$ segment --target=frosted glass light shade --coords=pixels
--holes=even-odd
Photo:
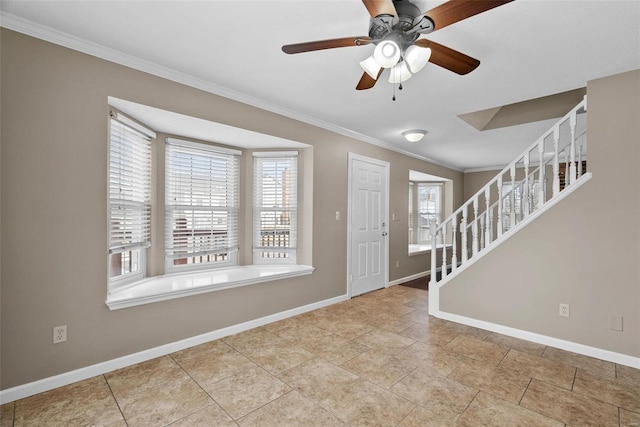
[[[384,40],[377,45],[374,51],[373,57],[377,61],[378,65],[384,68],[389,68],[395,65],[398,61],[400,59],[401,53],[399,46],[394,41],[388,40]]]
[[[406,50],[404,57],[406,63],[411,73],[416,73],[422,69],[426,65],[430,58],[431,54],[431,48],[425,48],[414,45],[410,45]]]
[[[360,65],[365,72],[373,79],[376,80],[380,71],[382,67],[378,63],[372,55],[370,57],[360,62]]]
[[[411,130],[403,132],[402,133],[406,140],[410,142],[414,142],[414,143],[419,141],[423,138],[426,133],[426,131],[417,129],[418,130]]]
[[[395,84],[397,83],[401,83],[409,79],[412,75],[407,66],[406,61],[402,61],[394,66],[390,69],[390,73],[388,81]]]

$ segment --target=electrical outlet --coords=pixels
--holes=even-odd
[[[341,215],[340,211],[336,211],[335,214],[335,220],[338,221],[341,219]]]
[[[63,326],[57,326],[53,328],[53,343],[56,344],[64,342],[68,341],[67,340],[67,329],[66,325],[61,325]]]
[[[399,260],[396,260],[396,268],[399,268],[400,264]]]
[[[570,311],[569,304],[565,304],[561,303],[559,306],[559,315],[563,317],[569,317]]]

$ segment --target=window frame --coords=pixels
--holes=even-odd
[[[416,182],[415,188],[416,194],[416,213],[415,234],[416,244],[432,244],[432,239],[430,230],[431,224],[430,222],[428,226],[420,226],[420,218],[423,213],[421,207],[420,192],[421,188],[428,187],[437,188],[439,193],[437,205],[437,212],[434,213],[436,217],[436,225],[440,225],[442,223],[444,212],[444,182]],[[430,212],[426,212],[428,215]]]
[[[178,138],[167,137],[165,145],[164,214],[164,234],[165,238],[164,251],[165,274],[182,273],[187,273],[191,271],[212,270],[237,266],[238,262],[240,214],[240,159],[242,151],[200,142],[189,141]],[[176,257],[168,254],[172,250],[169,246],[175,236],[175,231],[171,217],[178,208],[172,208],[169,199],[172,195],[171,191],[172,185],[170,181],[173,176],[170,170],[171,164],[169,157],[172,151],[169,146],[182,148],[187,151],[193,150],[216,157],[220,160],[224,160],[234,176],[226,176],[225,183],[230,182],[229,177],[233,182],[231,188],[227,188],[226,207],[218,206],[210,206],[210,212],[225,211],[232,214],[227,218],[227,225],[231,224],[231,228],[227,228],[227,238],[236,243],[227,247],[226,260],[195,263],[175,264]],[[219,251],[213,250],[202,252],[185,258],[214,255]],[[234,221],[229,221],[230,216]]]
[[[109,127],[107,173],[108,188],[107,195],[107,240],[108,244],[107,259],[107,276],[109,289],[114,289],[144,279],[147,274],[147,253],[151,245],[151,218],[153,206],[152,199],[152,188],[153,177],[152,170],[153,144],[156,138],[156,133],[112,108],[109,112]],[[125,243],[123,240],[120,245],[114,246],[114,217],[112,212],[115,207],[127,205],[131,208],[142,203],[141,223],[143,230],[137,230],[133,232],[143,236],[141,241]],[[134,253],[138,254],[138,270],[125,272],[116,276],[112,276],[114,254],[123,254],[128,252],[132,258]],[[131,187],[128,191],[142,197],[143,201],[130,200],[121,198],[119,206],[112,190],[118,185]],[[128,168],[133,168],[146,170],[146,180],[131,180],[123,185],[122,176],[127,174],[122,171]],[[120,136],[123,140],[128,136],[135,137],[127,141],[130,147],[122,147],[125,142],[120,142],[121,147],[114,146],[115,138],[114,124],[121,127]],[[116,157],[115,153],[117,149],[121,150],[119,162],[120,183],[112,177],[118,168],[114,160]],[[132,158],[122,158],[126,151],[136,155]],[[146,165],[139,163],[146,160]]]
[[[252,218],[252,265],[297,265],[297,246],[299,221],[298,214],[298,181],[300,168],[299,163],[300,159],[298,151],[257,151],[252,154],[253,159]],[[291,185],[284,191],[287,195],[295,194],[293,200],[287,199],[288,209],[282,206],[274,207],[258,206],[258,196],[265,188],[262,181],[263,173],[258,171],[259,165],[269,160],[274,161],[288,162],[294,166],[294,176],[288,180]],[[261,213],[267,211],[288,213],[289,219],[289,237],[287,246],[260,246],[259,244],[262,240],[262,234],[258,235],[258,225],[261,221]],[[260,255],[265,252],[275,252],[287,255],[283,257],[267,257]]]

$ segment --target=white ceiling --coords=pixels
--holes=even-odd
[[[391,101],[393,89],[384,76],[372,90],[356,92],[355,87],[362,73],[358,63],[372,53],[373,46],[354,47],[288,55],[279,50],[283,44],[349,36],[367,36],[369,16],[361,0],[157,1],[0,1],[1,25],[204,89],[402,152],[406,152],[463,170],[506,165],[553,124],[553,120],[480,132],[461,120],[456,115],[482,110],[584,87],[589,80],[640,68],[640,1],[606,1],[518,0],[460,22],[424,37],[445,45],[481,60],[479,68],[464,77],[430,64],[404,84],[404,90],[396,93],[397,101]],[[416,128],[429,131],[420,143],[407,143],[399,133]],[[416,1],[425,12],[443,1]]]

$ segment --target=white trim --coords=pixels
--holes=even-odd
[[[430,253],[432,249],[430,243],[423,243],[421,244],[409,244],[409,248],[407,253],[409,257]],[[452,248],[452,244],[448,244],[444,245],[442,244],[436,244],[436,251],[444,247],[448,248]],[[412,250],[410,246],[419,246],[421,249]]]
[[[426,270],[428,271],[421,272],[410,276],[406,276],[402,278],[389,282],[389,287],[392,286],[398,285],[414,280],[431,275],[431,270]],[[442,271],[442,267],[437,267],[436,269],[436,273],[440,272]]]
[[[290,109],[244,93],[229,89],[211,82],[127,54],[84,40],[63,32],[29,21],[8,13],[0,11],[0,26],[18,32],[121,65],[201,90],[287,117],[351,138],[380,147],[414,158],[460,172],[464,172],[462,168],[443,162],[412,153],[392,144]]]
[[[482,172],[489,171],[500,171],[504,169],[506,167],[503,165],[501,166],[493,166],[481,167],[464,169],[463,172],[466,173]]]
[[[512,337],[521,339],[573,352],[579,354],[635,368],[640,370],[640,358],[598,348],[532,332],[517,329],[493,323],[475,319],[446,312],[439,311],[434,313],[428,313],[439,318],[483,329]]]
[[[419,279],[430,275],[432,271],[428,270],[423,272],[418,273],[391,281],[390,281],[388,287],[393,286]]]
[[[204,149],[215,152],[237,156],[242,156],[242,151],[240,150],[223,147],[218,146],[203,142],[198,142],[192,141],[171,137],[166,137],[166,143],[172,144],[176,144],[200,150]]]
[[[156,139],[157,137],[156,133],[148,127],[142,125],[126,116],[126,115],[116,110],[112,110],[111,115],[112,118],[132,128],[146,136],[152,139]]]
[[[299,153],[297,152],[299,151],[257,151],[252,153],[253,158],[254,157],[262,157],[266,158],[275,157],[297,157]]]
[[[357,154],[352,152],[348,152],[348,196],[347,200],[348,204],[347,227],[347,294],[351,299],[352,295],[351,241],[351,237],[352,209],[351,210],[352,198],[351,190],[352,182],[352,165],[354,160],[370,163],[384,168],[386,173],[385,204],[384,222],[387,224],[390,231],[389,220],[389,212],[390,198],[389,194],[390,190],[390,163],[385,161]],[[385,240],[385,255],[384,266],[385,270],[384,287],[389,287],[389,231]]]
[[[315,268],[311,266],[301,265],[247,265],[213,269],[201,271],[196,270],[186,272],[174,273],[148,278],[120,288],[109,291],[106,303],[111,311],[125,308],[221,290],[308,275],[312,274]]]
[[[281,320],[324,307],[348,300],[347,294],[331,298],[245,322],[192,337],[145,350],[57,375],[0,391],[0,404],[4,404],[86,379],[162,356],[191,347]]]

